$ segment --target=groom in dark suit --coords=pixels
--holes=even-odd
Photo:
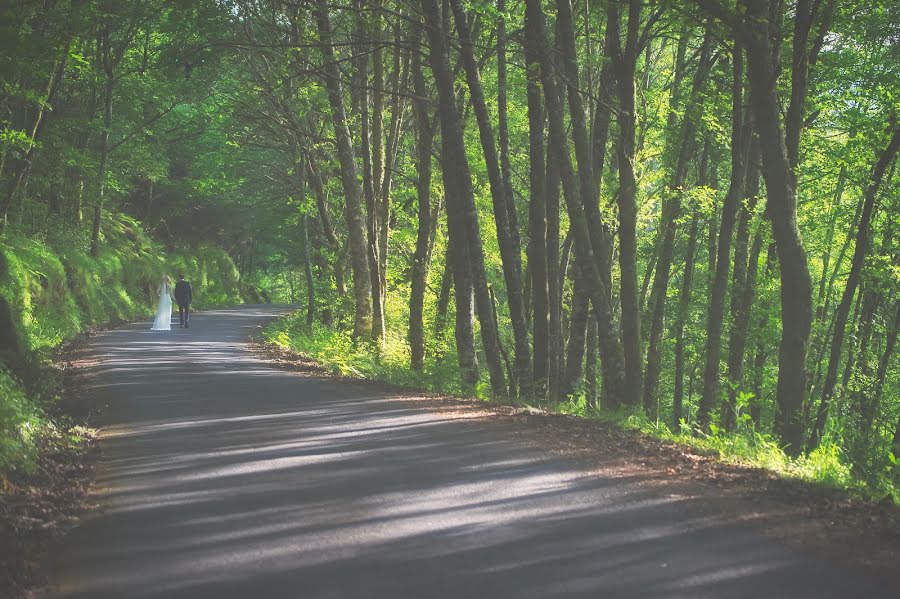
[[[184,274],[179,274],[177,282],[174,289],[174,294],[179,310],[179,319],[181,328],[189,328],[190,305],[192,302],[192,289],[190,284],[184,278]]]

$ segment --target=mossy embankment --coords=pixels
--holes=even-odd
[[[36,239],[9,235],[0,241],[0,493],[9,476],[32,467],[42,436],[52,433],[57,424],[52,417],[58,378],[48,364],[53,349],[87,329],[151,316],[155,309],[159,283],[163,274],[183,273],[193,283],[196,309],[240,303],[246,299],[259,301],[258,293],[241,282],[237,269],[225,250],[212,246],[189,248],[165,248],[146,234],[137,221],[117,216],[105,223],[105,242],[98,256],[90,256],[79,238]]]

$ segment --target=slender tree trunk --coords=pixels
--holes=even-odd
[[[394,60],[390,86],[391,100],[391,116],[385,155],[384,175],[382,181],[379,209],[379,217],[381,224],[378,237],[379,251],[379,285],[382,295],[382,305],[386,306],[387,282],[387,270],[389,254],[388,240],[391,227],[391,195],[394,178],[394,167],[400,143],[400,137],[404,128],[405,98],[409,90],[409,58],[403,50],[405,42],[401,34],[402,29],[400,25],[403,21],[399,20],[394,22]],[[382,328],[386,333],[386,324]]]
[[[307,152],[305,156],[309,179],[312,185],[320,221],[322,225],[322,232],[334,255],[334,262],[333,266],[335,281],[335,287],[339,295],[347,294],[344,279],[344,253],[342,244],[335,234],[328,207],[328,203],[320,173],[312,152]]]
[[[417,192],[418,222],[416,247],[413,259],[411,280],[409,330],[408,335],[411,353],[411,369],[421,371],[424,361],[424,331],[423,314],[428,264],[430,259],[432,220],[430,201],[431,169],[431,152],[434,134],[423,73],[422,74],[420,40],[423,33],[422,26],[418,23],[413,38],[413,81],[415,97],[413,104],[416,120]]]
[[[538,60],[530,46],[525,46],[529,132],[530,188],[528,264],[532,282],[531,286],[533,311],[533,372],[535,397],[540,400],[548,397],[551,362],[558,358],[552,353],[551,310],[551,277],[548,271],[548,226],[546,197],[548,193],[544,149],[544,117]]]
[[[577,393],[582,374],[587,328],[588,313],[590,304],[588,288],[585,279],[585,270],[580,263],[580,258],[576,255],[574,267],[574,279],[572,301],[572,307],[566,356],[566,364],[565,373],[562,378],[560,396],[563,400]]]
[[[468,161],[465,149],[461,121],[457,108],[453,76],[450,66],[448,49],[441,26],[439,9],[435,0],[422,0],[421,4],[425,15],[426,29],[431,48],[430,61],[439,97],[442,134],[442,171],[447,198],[448,222],[452,244],[458,254],[464,248],[468,256],[469,267],[479,319],[483,346],[493,392],[499,396],[506,395],[507,391],[500,354],[498,332],[493,322],[491,302],[486,278],[483,250]],[[456,281],[457,295],[464,288],[457,274]]]
[[[336,141],[338,158],[341,165],[341,176],[345,198],[345,214],[349,235],[355,306],[354,338],[370,338],[372,333],[372,306],[371,281],[366,246],[366,237],[360,187],[357,175],[356,163],[344,106],[340,73],[336,62],[331,39],[331,27],[326,7],[317,6],[315,12],[325,65],[325,81],[328,92]]]
[[[614,52],[613,63],[616,75],[618,102],[618,140],[617,147],[619,187],[616,197],[619,213],[619,244],[620,296],[622,315],[622,343],[624,351],[625,380],[623,391],[623,400],[625,404],[637,406],[641,403],[643,380],[641,349],[640,316],[638,303],[636,226],[637,222],[637,189],[635,173],[635,143],[636,127],[634,75],[639,52],[638,39],[641,11],[641,0],[629,0],[625,44],[620,45],[618,28],[614,28]],[[608,5],[608,19],[617,24],[619,20],[618,4],[611,1]]]
[[[587,342],[585,362],[585,371],[586,401],[588,406],[596,409],[598,405],[597,378],[597,360],[598,338],[597,323],[593,313],[589,311],[587,329]]]
[[[822,258],[822,274],[820,278],[818,293],[816,304],[817,308],[816,313],[817,320],[822,320],[825,316],[825,309],[823,304],[825,296],[827,276],[829,271],[834,235],[846,180],[846,165],[842,164],[839,172],[837,185],[832,206],[832,212],[829,223],[829,228],[826,236]]]
[[[834,287],[838,277],[842,272],[844,259],[853,239],[853,235],[846,235],[831,272],[825,294],[824,304],[822,310],[823,314],[829,314],[832,299],[834,295]],[[853,230],[857,228],[861,214],[865,201],[865,194],[859,198],[853,216],[848,224],[848,230]],[[825,345],[821,346],[824,350]],[[822,360],[820,355],[819,360]]]
[[[479,129],[481,142],[490,185],[494,217],[507,291],[507,300],[515,343],[515,358],[517,378],[521,386],[521,396],[526,399],[532,395],[532,369],[522,290],[520,250],[514,242],[509,219],[509,205],[512,201],[506,197],[509,188],[504,184],[489,115],[485,101],[466,16],[460,0],[450,0],[461,44],[462,61],[466,72],[471,102]]]
[[[514,383],[516,374],[514,370],[508,353],[503,345],[502,340],[499,343],[500,353],[501,353],[506,370],[508,380],[511,381],[510,386],[514,386]],[[492,305],[492,314],[495,327],[499,330],[499,320],[497,308],[497,301],[496,296],[492,287],[489,287],[490,297]]]
[[[768,4],[762,0],[744,0],[750,100],[761,145],[763,170],[768,198],[768,209],[779,259],[781,280],[782,336],[779,348],[779,369],[777,397],[776,431],[786,443],[791,453],[800,453],[804,434],[801,416],[805,398],[806,363],[812,316],[812,285],[805,251],[797,223],[797,195],[792,166],[790,140],[799,134],[790,126],[787,136],[781,121],[780,105],[776,89],[776,51],[772,46],[770,26],[777,26],[769,21]],[[800,109],[801,118],[796,123],[802,122],[802,103]],[[795,84],[803,83],[796,80],[797,72],[795,68]]]
[[[900,127],[897,126],[887,147],[882,153],[872,172],[871,181],[866,192],[863,210],[857,233],[854,254],[850,271],[840,304],[837,309],[828,366],[815,423],[810,437],[809,448],[815,448],[820,441],[827,417],[829,404],[836,384],[846,323],[863,267],[870,234],[870,226],[875,210],[875,201],[886,169],[900,148]]]
[[[679,139],[677,157],[670,189],[674,195],[665,205],[663,211],[662,236],[651,298],[652,314],[647,355],[647,363],[644,383],[643,406],[652,420],[658,416],[658,399],[656,394],[661,366],[662,341],[664,330],[665,308],[678,219],[681,213],[681,196],[695,145],[696,118],[700,105],[700,92],[711,66],[712,35],[707,32],[701,46],[699,62],[693,80],[691,92],[684,116]]]
[[[368,25],[364,11],[364,4],[362,0],[358,0],[356,6],[357,11],[356,34],[359,49],[354,60],[356,67],[354,97],[358,106],[360,126],[360,139],[359,146],[362,156],[362,186],[366,207],[366,242],[369,279],[372,309],[372,338],[381,343],[384,335],[383,298],[379,275],[380,259],[378,244],[379,226],[376,191],[379,187],[380,181],[377,177],[380,170],[380,155],[381,113],[377,109],[374,117],[370,112],[370,100],[377,95],[377,103],[381,108],[381,95],[370,90],[369,71],[370,58],[374,61],[376,53],[380,65],[381,51],[379,40],[369,37],[381,35],[378,24]],[[382,72],[378,71],[376,77]]]
[[[865,282],[861,282],[859,290],[857,294],[851,319],[853,333],[848,344],[844,370],[842,377],[840,395],[845,397],[848,385],[855,366],[855,351],[857,346],[865,347],[868,340],[871,319],[877,307],[877,294],[873,294]],[[833,321],[827,337],[830,337],[834,322]]]
[[[707,322],[706,359],[703,392],[698,412],[698,423],[704,429],[708,427],[712,413],[718,404],[719,396],[719,372],[725,297],[728,279],[732,233],[740,201],[743,196],[744,166],[749,129],[743,118],[743,52],[740,46],[736,45],[733,54],[732,116],[731,155],[732,159],[730,185],[723,204],[722,219],[717,248],[715,274],[712,279],[711,297]]]
[[[900,456],[900,415],[898,418],[892,443],[892,453],[895,457]]]
[[[54,102],[63,80],[69,52],[71,37],[57,59],[48,80],[43,99],[34,111],[27,130],[28,136],[28,145],[23,158],[17,163],[9,182],[0,207],[0,235],[2,235],[7,224],[9,212],[19,190],[24,188],[30,174],[39,136],[46,123],[47,112]],[[6,155],[0,166],[0,176],[2,176]]]
[[[100,37],[102,66],[105,77],[103,91],[103,129],[100,140],[101,144],[101,151],[98,175],[98,194],[94,209],[90,251],[91,255],[96,257],[99,253],[102,216],[103,207],[105,199],[107,171],[110,148],[109,140],[112,123],[112,113],[113,91],[115,81],[109,36],[109,24],[105,24]]]
[[[875,420],[881,408],[881,400],[888,369],[895,348],[898,335],[900,331],[900,302],[895,302],[896,304],[892,321],[890,326],[886,332],[886,340],[884,349],[880,357],[873,387],[868,398],[862,398],[861,430],[863,437],[862,445],[858,452],[859,460],[863,460],[869,451]]]
[[[308,229],[308,218],[304,213],[300,218],[302,253],[307,291],[307,308],[306,323],[309,327],[313,324],[316,308],[315,287],[310,256]]]
[[[673,427],[677,432],[680,428],[680,424],[683,417],[684,385],[684,375],[685,367],[684,360],[685,346],[684,331],[690,308],[695,260],[696,256],[700,216],[698,210],[694,206],[688,237],[688,241],[684,259],[684,269],[673,334],[675,340],[674,363]],[[710,143],[708,136],[705,140],[698,170],[699,175],[698,186],[706,186],[707,166]]]
[[[526,45],[540,60],[541,81],[545,92],[544,96],[549,119],[550,145],[559,150],[551,153],[557,165],[570,222],[570,232],[578,254],[586,257],[584,262],[589,270],[587,281],[590,287],[591,301],[597,317],[602,342],[601,360],[608,364],[603,371],[611,373],[611,378],[603,383],[612,406],[621,405],[624,394],[624,360],[622,350],[612,318],[610,295],[604,288],[583,205],[578,202],[575,173],[566,146],[563,121],[563,111],[551,61],[544,14],[537,0],[526,0]]]
[[[444,268],[442,274],[437,301],[436,310],[436,316],[433,331],[438,336],[444,329],[450,301],[450,291],[452,287],[454,274],[453,265],[454,253],[453,253],[448,240],[447,248],[444,254]]]
[[[723,418],[725,430],[732,430],[737,420],[737,393],[743,377],[743,367],[755,276],[756,262],[751,262],[748,266],[748,246],[751,222],[756,205],[759,188],[758,144],[751,141],[750,161],[747,168],[746,197],[742,205],[735,238],[735,245],[731,300],[732,325],[729,336],[727,366],[728,376],[727,403]],[[754,242],[757,261],[761,248],[761,236],[758,232]],[[750,281],[751,275],[754,280]]]
[[[505,0],[498,0],[498,10],[500,14],[498,22],[497,61],[498,111],[498,131],[500,162],[505,198],[508,212],[509,232],[514,256],[521,257],[521,242],[518,221],[519,221],[512,184],[512,170],[509,151],[508,105],[507,94],[507,68],[506,47],[507,41],[505,16],[506,6]],[[525,303],[529,294],[524,293]],[[526,309],[526,322],[528,309]]]
[[[763,397],[762,393],[765,370],[768,354],[766,346],[766,329],[769,322],[769,303],[764,296],[759,309],[759,314],[757,323],[755,356],[753,366],[753,376],[751,388],[754,396],[750,411],[752,420],[758,428],[761,423],[761,410],[763,403]],[[774,242],[768,245],[764,272],[766,277],[770,276],[777,259]]]
[[[549,389],[548,396],[551,401],[557,401],[560,393],[560,375],[563,364],[562,303],[562,293],[561,284],[566,267],[571,240],[561,248],[565,258],[561,254],[560,221],[560,166],[558,157],[560,153],[552,138],[547,140],[545,185],[546,189],[545,207],[546,211],[546,256],[549,300]]]
[[[385,175],[384,110],[384,63],[383,58],[381,0],[375,0],[371,28],[372,92],[371,139],[372,180],[373,194],[371,206],[369,210],[369,239],[371,260],[370,273],[372,280],[373,314],[373,337],[383,342],[385,331],[384,308],[384,290],[381,284],[381,268],[385,257],[382,253],[380,243],[381,231],[387,226],[380,203],[379,191],[381,190]]]
[[[498,107],[498,132],[501,173],[508,218],[509,237],[513,262],[521,280],[522,267],[521,263],[522,245],[518,224],[519,220],[512,183],[512,169],[510,161],[507,90],[506,25],[504,13],[506,9],[505,0],[498,0],[498,10],[500,14],[498,25],[497,60]],[[519,293],[523,303],[524,337],[524,346],[521,350],[526,359],[525,368],[518,367],[520,383],[520,396],[532,398],[535,394],[532,364],[527,362],[530,358],[529,354],[528,335],[529,326],[527,305],[529,294],[527,289],[521,289]],[[517,338],[516,356],[518,361],[520,351]]]

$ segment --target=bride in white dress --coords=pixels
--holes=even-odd
[[[159,300],[158,307],[154,321],[151,330],[158,331],[167,331],[171,330],[172,305],[171,290],[171,286],[167,276],[163,276],[159,289]]]

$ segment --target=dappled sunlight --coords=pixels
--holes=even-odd
[[[75,532],[71,546],[80,548],[63,559],[63,590],[74,596],[216,597],[225,592],[233,596],[418,597],[678,597],[765,596],[788,578],[824,576],[825,567],[764,540],[748,530],[714,520],[694,497],[663,492],[648,476],[599,477],[519,442],[510,425],[486,425],[463,417],[442,417],[385,394],[374,394],[360,385],[269,368],[246,352],[237,332],[226,332],[230,312],[222,312],[218,334],[197,337],[181,350],[154,344],[136,350],[122,333],[97,347],[109,357],[93,371],[97,392],[108,404],[97,486],[101,512]],[[221,377],[218,364],[241,376]],[[214,315],[197,315],[198,323]]]

